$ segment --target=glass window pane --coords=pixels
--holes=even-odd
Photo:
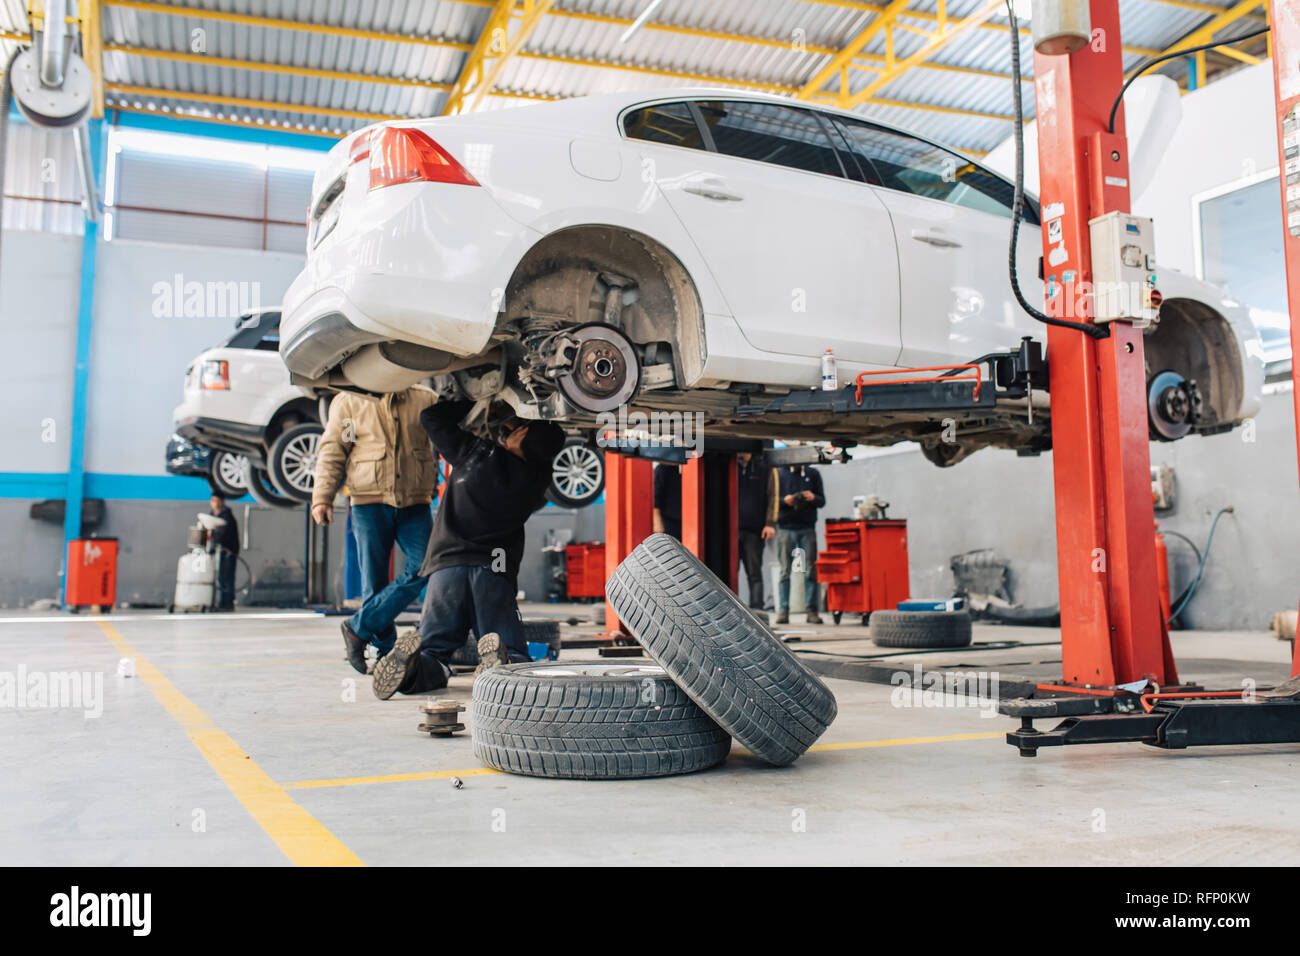
[[[874,168],[882,186],[1010,218],[1015,192],[1012,184],[954,153],[905,135],[836,118],[846,137],[857,154]],[[1030,202],[1026,199],[1023,220],[1036,225],[1038,221]]]
[[[843,173],[833,147],[817,117],[808,111],[769,104],[734,101],[698,102],[718,152],[733,156],[814,172],[842,177]]]
[[[1259,329],[1269,367],[1290,357],[1290,349],[1280,188],[1276,177],[1200,202],[1202,270],[1206,280],[1224,287],[1232,296],[1243,304],[1270,314],[1255,312],[1252,316]]]
[[[705,149],[700,131],[687,104],[683,103],[672,103],[645,107],[627,114],[624,120],[624,132],[631,138],[695,149]]]

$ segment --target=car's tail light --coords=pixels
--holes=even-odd
[[[370,173],[369,186],[371,190],[400,183],[423,182],[435,182],[476,186],[480,185],[470,173],[426,134],[417,129],[398,127],[383,127],[372,132],[369,145]]]
[[[229,379],[228,362],[223,360],[207,360],[202,363],[200,370],[199,387],[204,390],[226,390],[230,388]]]
[[[370,142],[374,130],[369,130],[358,136],[352,143],[350,148],[349,161],[350,166],[369,158],[370,154]]]

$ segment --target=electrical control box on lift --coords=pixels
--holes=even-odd
[[[1153,220],[1116,211],[1089,221],[1092,267],[1094,322],[1128,321],[1140,328],[1148,327],[1156,318],[1159,302],[1156,292],[1155,254]]]

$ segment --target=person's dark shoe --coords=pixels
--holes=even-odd
[[[781,611],[776,613],[773,623],[777,625],[788,624],[789,620],[788,612],[784,611]]]
[[[497,633],[488,633],[479,638],[477,645],[479,661],[473,675],[475,679],[482,674],[499,666],[505,666],[508,662],[508,650]]]
[[[809,611],[806,616],[806,624],[820,625],[824,622],[817,611]]]
[[[365,656],[366,643],[353,629],[350,625],[349,620],[345,618],[340,625],[344,641],[346,658],[355,671],[362,674],[367,673],[367,664]]]
[[[399,634],[393,649],[375,664],[372,682],[372,689],[376,697],[382,700],[390,699],[415,671],[421,639],[420,631],[412,628]]]

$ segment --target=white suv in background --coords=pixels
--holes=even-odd
[[[214,450],[213,471],[220,466],[219,456],[244,456],[248,460],[246,486],[255,499],[264,504],[290,508],[310,499],[317,447],[321,432],[319,403],[315,391],[293,384],[278,350],[281,311],[277,308],[245,313],[239,317],[234,335],[223,344],[200,353],[186,368],[183,401],[173,411],[174,431],[185,440]]]
[[[281,351],[297,383],[393,392],[432,375],[462,395],[510,405],[514,413],[591,428],[600,412],[622,407],[703,413],[711,434],[885,445],[916,439],[933,462],[948,465],[981,446],[1001,446],[1031,452],[1049,447],[1047,396],[1035,395],[1040,413],[1027,422],[1026,398],[972,411],[960,422],[957,444],[943,443],[941,416],[931,413],[832,416],[793,411],[746,417],[737,409],[820,384],[821,357],[833,349],[843,385],[861,371],[954,364],[1018,347],[1022,335],[1045,341],[1045,329],[1015,303],[1006,268],[1013,185],[965,157],[916,136],[843,111],[730,89],[624,93],[452,117],[384,123],[349,135],[331,150],[314,180],[306,265],[285,296]],[[1256,411],[1262,380],[1259,339],[1245,309],[1207,282],[1159,268],[1160,320],[1145,336],[1152,438],[1227,430]],[[1043,302],[1037,206],[1028,201],[1017,256],[1020,285],[1029,302]]]

